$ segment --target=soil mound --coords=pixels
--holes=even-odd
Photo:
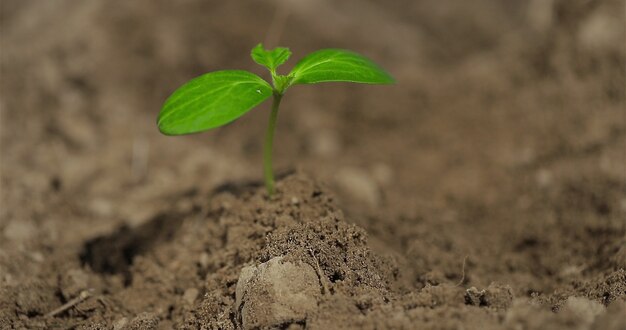
[[[71,262],[76,267],[42,274],[33,281],[3,288],[1,304],[5,323],[18,327],[83,326],[87,328],[142,329],[182,328],[243,329],[272,328],[412,328],[418,326],[443,329],[464,325],[494,324],[537,326],[551,322],[565,327],[577,322],[591,325],[598,315],[620,313],[617,306],[608,312],[602,304],[576,295],[556,297],[554,301],[563,301],[561,314],[550,314],[524,299],[517,299],[511,286],[494,283],[483,289],[472,287],[466,290],[458,283],[426,284],[420,291],[411,290],[407,273],[402,273],[399,263],[404,262],[399,254],[380,254],[371,250],[365,230],[347,221],[326,189],[303,174],[295,173],[277,182],[278,193],[270,199],[262,187],[224,188],[221,192],[195,193],[181,197],[191,204],[184,213],[176,209],[159,215],[135,228],[123,227],[112,233],[86,242],[80,255],[74,256]],[[622,296],[626,275],[622,270],[595,284],[598,289]],[[71,309],[51,309],[69,302]],[[533,320],[539,314],[542,322]]]

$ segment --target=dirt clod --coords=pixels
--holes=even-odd
[[[68,300],[79,295],[80,292],[87,289],[89,285],[90,277],[88,273],[81,269],[70,269],[65,273],[61,275],[59,281],[60,281],[59,286],[64,299]]]
[[[316,310],[320,293],[319,281],[316,272],[310,265],[301,263],[297,264],[285,261],[280,257],[276,257],[257,266],[249,266],[242,269],[237,285],[236,302],[235,307],[239,311],[243,328],[250,329],[268,327],[274,327],[286,324],[302,322],[306,320],[307,315]]]
[[[48,312],[51,308],[50,307],[60,304],[55,294],[55,288],[51,284],[40,281],[35,281],[33,282],[27,282],[20,285],[6,288],[4,290],[3,298],[9,301],[12,300],[15,305],[14,309],[18,315],[30,317],[41,316]]]
[[[479,290],[474,287],[467,289],[465,297],[466,303],[476,306],[482,306],[491,307],[499,309],[505,309],[510,306],[514,298],[513,291],[510,286],[503,286],[492,282],[485,290]]]
[[[138,315],[129,321],[129,322],[121,328],[124,330],[153,330],[158,328],[159,322],[159,318],[155,315],[151,313],[143,313]]]

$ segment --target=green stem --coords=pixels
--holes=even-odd
[[[274,92],[273,97],[273,101],[270,116],[268,127],[266,133],[263,153],[264,171],[264,175],[265,183],[269,196],[272,196],[275,192],[275,184],[272,166],[272,158],[273,142],[275,129],[277,118],[278,111],[282,96],[280,93]]]

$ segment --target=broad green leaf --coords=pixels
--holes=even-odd
[[[264,66],[274,73],[277,67],[281,65],[287,61],[291,55],[291,51],[287,48],[281,47],[274,48],[273,50],[265,50],[262,44],[258,44],[255,48],[252,49],[251,54],[252,59],[258,64]]]
[[[199,132],[224,125],[236,119],[272,95],[272,87],[264,80],[256,75],[246,71],[234,70],[227,70],[208,73],[191,80],[175,91],[166,101],[159,115],[157,122],[160,131],[167,135],[179,135]]]
[[[390,84],[395,82],[394,78],[382,68],[367,58],[359,54],[350,51],[338,49],[324,49],[311,53],[297,63],[289,75],[293,77],[291,84],[312,84],[322,82],[350,82],[372,84]]]

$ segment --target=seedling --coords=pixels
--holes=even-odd
[[[393,77],[375,63],[361,55],[347,50],[335,49],[322,49],[309,54],[298,62],[288,75],[279,75],[276,69],[290,58],[291,52],[288,48],[278,47],[268,51],[260,44],[252,49],[251,56],[255,62],[267,68],[271,74],[272,85],[260,77],[248,71],[236,70],[227,70],[211,72],[191,80],[176,90],[165,102],[158,117],[157,124],[162,133],[168,135],[181,135],[201,132],[230,123],[267,99],[273,97],[270,116],[265,138],[263,156],[265,185],[270,196],[275,193],[272,159],[273,142],[278,110],[283,96],[290,86],[302,84],[314,84],[324,82],[349,82],[371,84],[389,84],[394,83]]]

